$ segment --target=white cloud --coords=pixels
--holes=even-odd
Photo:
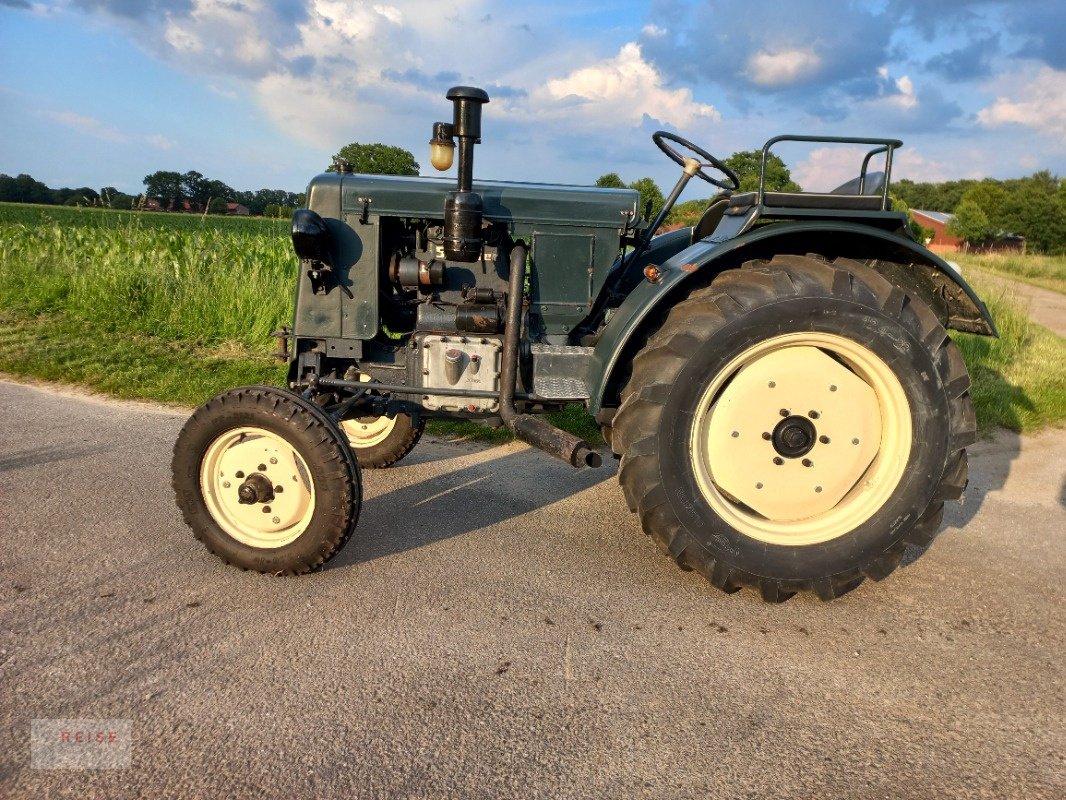
[[[805,191],[826,192],[858,176],[867,149],[847,146],[818,147],[811,150],[806,159],[800,162],[791,170],[793,178]]]
[[[888,100],[892,103],[904,109],[910,109],[917,105],[918,101],[915,95],[913,82],[909,76],[905,75],[894,82],[899,94],[889,96]]]
[[[746,74],[755,83],[762,86],[775,87],[793,84],[811,77],[817,74],[822,65],[822,58],[812,49],[801,49],[795,48],[771,52],[760,51],[751,56],[747,63]]]
[[[175,142],[160,134],[154,134],[146,138],[146,141],[153,146],[159,149],[168,150],[175,146]]]
[[[671,89],[665,86],[662,76],[653,65],[644,59],[637,43],[626,43],[616,56],[579,68],[560,78],[550,79],[531,93],[533,111],[543,116],[562,117],[580,122],[585,126],[608,128],[623,124],[633,126],[640,125],[646,115],[679,128],[691,126],[698,120],[717,122],[722,118],[713,106],[696,102],[688,88]]]
[[[646,36],[657,38],[667,35],[668,30],[653,23],[649,23],[643,27],[641,32]]]
[[[127,142],[129,137],[117,129],[95,118],[67,111],[68,112],[47,112],[47,116],[59,123],[85,134],[102,140],[120,143]]]
[[[1044,66],[1034,74],[1007,76],[1001,83],[1012,86],[1013,96],[1000,95],[992,105],[979,111],[977,117],[981,124],[987,127],[996,127],[1008,124],[1017,124],[1049,134],[1066,142],[1066,72]]]
[[[916,149],[903,148],[894,155],[893,180],[908,178],[917,182],[940,182],[948,180],[958,175],[959,165],[953,161],[949,163],[933,158],[928,157]]]

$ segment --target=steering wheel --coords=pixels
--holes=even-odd
[[[672,146],[667,142],[678,144],[699,156],[703,161],[695,173],[689,173],[699,177],[705,181],[726,191],[732,192],[738,190],[740,183],[738,175],[722,162],[701,148],[681,137],[665,131],[657,131],[652,136],[653,141],[669,158],[687,170],[689,169],[686,159]],[[711,166],[726,176],[729,183],[712,177],[703,170],[707,166]]]

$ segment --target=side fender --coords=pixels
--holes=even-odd
[[[776,222],[721,243],[706,239],[685,248],[659,266],[661,278],[655,283],[641,281],[609,318],[592,354],[590,411],[595,414],[618,406],[617,393],[628,372],[628,364],[643,343],[644,332],[695,284],[706,285],[717,273],[756,259],[768,259],[777,254],[817,253],[828,258],[846,257],[864,261],[896,285],[930,305],[946,327],[986,335],[999,335],[986,307],[966,281],[946,261],[914,241],[891,231],[847,221]],[[604,411],[600,421],[606,421],[610,414]]]

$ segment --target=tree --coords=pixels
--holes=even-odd
[[[651,203],[651,211],[648,218],[653,220],[658,211],[664,206],[665,199],[661,191],[652,178],[648,177],[644,177],[630,184],[628,188],[634,189],[640,193],[640,200],[639,211],[643,215],[649,202]]]
[[[617,173],[612,172],[601,176],[596,180],[595,185],[601,188],[627,188],[626,185],[618,175]]]
[[[143,183],[146,188],[146,196],[160,200],[166,206],[172,207],[179,204],[181,200],[185,199],[183,183],[183,177],[180,173],[172,171],[158,171],[144,177]]]
[[[917,241],[924,244],[935,236],[935,231],[924,227],[917,222],[911,212],[907,203],[892,193],[890,196],[892,210],[898,212],[906,213],[908,221],[909,228],[913,238]]]
[[[759,186],[762,156],[762,151],[737,151],[723,162],[734,171],[740,179],[739,192],[757,191]],[[770,191],[793,192],[802,191],[800,186],[791,179],[790,171],[781,158],[771,153],[767,158],[765,190]]]
[[[1008,232],[1004,212],[1010,198],[1010,194],[999,181],[991,180],[985,180],[975,184],[965,191],[959,202],[971,201],[977,204],[985,214],[993,232]]]
[[[400,147],[378,143],[364,144],[353,142],[343,147],[334,157],[334,163],[339,159],[348,163],[354,172],[366,174],[376,174],[418,176],[420,168],[412,153]],[[331,164],[326,171],[336,171],[335,164]]]
[[[954,216],[947,225],[948,232],[964,241],[969,245],[978,247],[982,245],[988,240],[991,230],[988,217],[978,204],[972,200],[962,200],[955,209]]]
[[[207,209],[208,213],[213,214],[226,214],[228,210],[228,201],[223,197],[214,197],[208,202]]]

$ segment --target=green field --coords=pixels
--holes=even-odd
[[[290,319],[297,263],[288,239],[286,221],[0,204],[0,372],[82,384],[122,397],[195,405],[218,392],[239,384],[284,381],[284,369],[267,357],[275,343],[268,335]],[[974,378],[973,394],[982,431],[998,426],[1027,432],[1066,420],[1066,341],[1034,324],[1005,297],[991,293],[988,301],[1003,337],[998,340],[955,334]],[[555,420],[580,435],[596,437],[596,426],[580,408],[572,408]],[[436,423],[436,432],[506,438],[471,425]],[[1036,262],[1034,270],[1046,272],[1062,267],[1054,260]]]

